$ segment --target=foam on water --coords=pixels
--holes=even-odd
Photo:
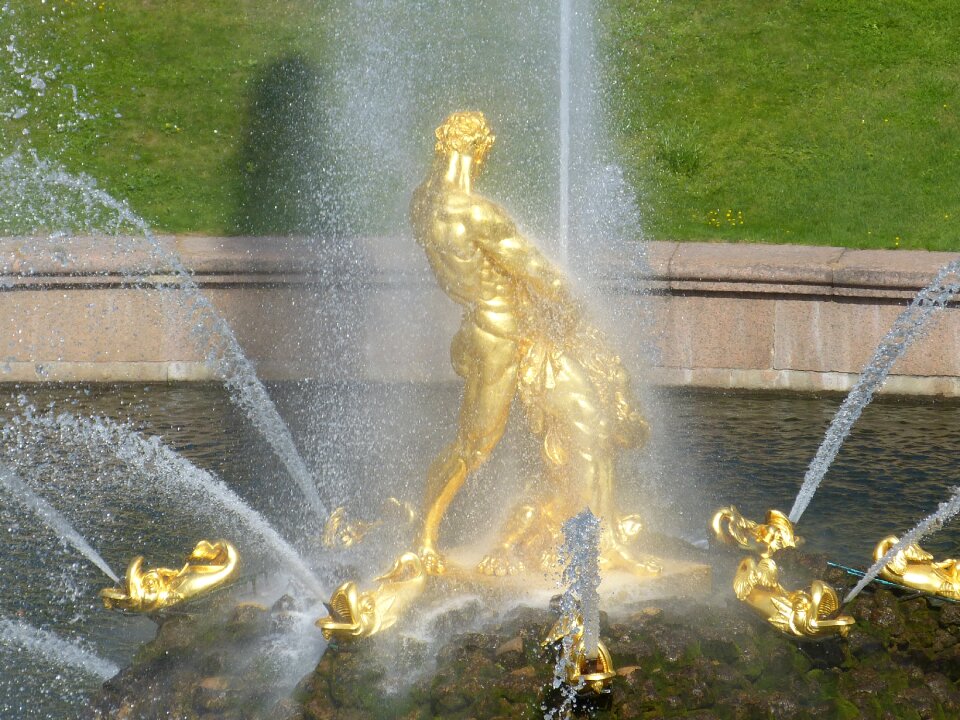
[[[76,530],[67,519],[25,484],[10,467],[0,463],[0,487],[4,488],[14,500],[32,512],[63,540],[71,545],[92,562],[117,584],[120,580],[106,562]]]
[[[55,667],[70,667],[78,669],[104,680],[111,678],[119,672],[119,668],[112,663],[104,659],[74,643],[67,641],[52,633],[35,627],[22,621],[0,618],[0,644],[14,644],[40,657]]]
[[[876,390],[883,384],[895,363],[927,327],[930,318],[947,304],[960,290],[960,258],[943,267],[932,282],[918,293],[907,309],[900,315],[878,346],[854,387],[847,396],[833,419],[817,452],[809,466],[789,516],[790,522],[797,523],[809,504],[846,438],[865,407],[870,403]]]

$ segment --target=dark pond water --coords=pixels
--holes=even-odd
[[[771,506],[788,511],[808,465],[842,397],[672,391],[662,393],[647,404],[655,434],[648,450],[623,459],[623,484],[650,526],[695,540],[706,538],[705,525],[714,508],[731,503],[758,518]],[[945,499],[957,481],[951,462],[960,446],[960,403],[938,400],[882,399],[867,408],[797,529],[811,547],[850,565],[867,566],[875,542],[887,534],[906,530]],[[416,501],[430,456],[449,438],[458,400],[456,386],[289,385],[271,389],[331,507],[345,503],[358,512],[377,505],[386,494]],[[219,386],[121,386],[0,388],[0,408],[5,422],[24,414],[25,403],[41,414],[48,410],[113,418],[145,436],[156,436],[188,460],[222,478],[294,544],[311,554],[320,525],[303,511],[295,490],[248,422]],[[203,511],[202,500],[172,497],[151,486],[151,477],[130,480],[107,447],[80,447],[75,438],[29,430],[7,440],[2,459],[72,521],[121,575],[131,555],[144,554],[158,564],[176,565],[199,537],[244,534],[230,520]],[[152,629],[150,621],[112,615],[100,609],[95,592],[110,581],[0,492],[0,619],[17,618],[60,635],[123,667]],[[73,717],[97,679],[38,658],[15,643],[0,641],[0,718]],[[513,477],[531,453],[521,429],[513,429],[496,461],[459,498],[451,525],[468,529],[503,504],[505,477]],[[938,554],[956,554],[960,540],[960,521],[924,543]]]

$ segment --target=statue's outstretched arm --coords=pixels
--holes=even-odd
[[[519,232],[503,208],[493,206],[490,210],[489,227],[496,229],[493,233],[481,232],[476,235],[478,244],[507,275],[525,282],[532,294],[549,302],[567,304],[574,308],[577,304],[571,293],[566,276],[532,243]]]

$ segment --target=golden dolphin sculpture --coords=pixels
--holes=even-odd
[[[960,600],[960,569],[957,560],[951,559],[935,562],[932,554],[924,550],[918,544],[911,544],[897,554],[880,572],[880,576],[887,580],[935,595]],[[875,562],[880,560],[898,541],[897,536],[888,536],[879,542],[874,553]]]
[[[836,614],[839,610],[839,599],[833,588],[819,580],[813,582],[809,593],[805,591],[787,591],[779,584],[779,568],[771,558],[764,558],[758,562],[751,558],[746,558],[740,563],[734,579],[734,591],[738,599],[748,604],[782,632],[800,638],[817,639],[836,634],[845,636],[855,621],[849,616]]]
[[[758,552],[765,558],[784,548],[794,548],[801,540],[794,532],[794,528],[788,517],[779,510],[773,509],[768,511],[765,523],[761,524],[748,519],[741,515],[735,506],[730,505],[717,511],[712,518],[711,527],[718,539],[726,544],[736,544],[742,548]]]
[[[377,579],[381,584],[374,590],[360,592],[355,582],[349,581],[340,586],[327,604],[330,614],[315,621],[328,641],[335,636],[368,637],[393,625],[407,605],[422,590],[425,574],[421,560],[416,553],[408,552],[401,556],[390,571]]]
[[[616,676],[611,655],[602,641],[598,640],[596,657],[591,658],[587,655],[583,637],[584,627],[582,616],[578,613],[572,621],[566,616],[560,618],[553,626],[542,644],[544,648],[559,647],[566,669],[566,681],[573,688],[583,685],[598,694],[610,685],[612,678]],[[565,644],[564,639],[569,637]]]
[[[131,561],[126,571],[125,588],[105,588],[99,592],[106,608],[145,613],[156,612],[208,591],[221,584],[233,574],[239,561],[239,555],[235,547],[225,539],[212,543],[202,539],[187,558],[182,569],[159,568],[143,571],[144,556],[137,556]]]

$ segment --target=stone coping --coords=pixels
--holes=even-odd
[[[666,287],[672,290],[718,292],[724,291],[799,294],[909,297],[928,284],[943,266],[960,257],[958,253],[897,250],[862,250],[820,246],[715,243],[651,242],[649,251],[650,277],[654,287]]]
[[[301,238],[273,237],[226,237],[157,235],[153,239],[154,249],[144,237],[78,236],[45,238],[16,236],[0,237],[0,276],[57,276],[162,274],[173,272],[172,258],[177,258],[194,273],[205,274],[243,273],[293,273],[316,270],[318,263],[308,241]]]
[[[156,276],[174,272],[166,258],[177,257],[197,276],[241,276],[274,275],[276,280],[302,281],[309,275],[332,283],[345,276],[380,281],[433,282],[421,252],[410,239],[384,237],[322,242],[296,237],[228,237],[159,235],[155,238],[161,254],[151,253],[144,238],[71,237],[63,238],[0,237],[0,277],[18,278],[149,275]],[[631,284],[662,290],[716,292],[724,291],[805,294],[872,294],[911,295],[928,283],[942,266],[959,257],[960,253],[898,250],[862,250],[814,246],[655,241],[647,243],[648,270],[627,280]],[[617,260],[608,257],[599,269],[603,278],[617,277]]]

